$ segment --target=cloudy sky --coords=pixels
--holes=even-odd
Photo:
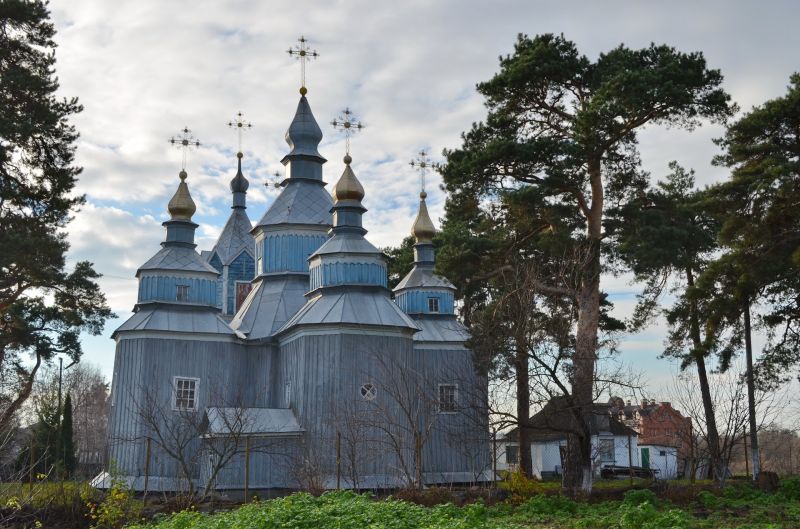
[[[57,69],[63,95],[78,96],[86,109],[73,120],[81,134],[77,161],[85,168],[78,187],[88,202],[69,227],[72,260],[89,259],[106,276],[100,281],[118,318],[110,322],[103,337],[85,338],[85,360],[99,365],[110,378],[114,349],[109,333],[130,315],[136,296],[135,269],[159,249],[168,201],[176,186],[182,156],[166,142],[186,124],[204,145],[188,159],[189,186],[197,204],[198,249],[210,249],[230,210],[228,183],[235,171],[236,136],[225,125],[240,110],[255,126],[244,137],[244,171],[251,182],[248,213],[255,222],[277,194],[267,186],[287,149],[283,136],[297,105],[300,69],[285,51],[304,33],[321,55],[308,69],[309,102],[326,135],[320,150],[327,159],[325,180],[333,184],[343,169],[344,141],[326,125],[346,104],[355,109],[368,128],[353,141],[354,168],[366,190],[368,238],[380,246],[398,244],[408,232],[416,209],[417,177],[406,164],[424,146],[436,152],[459,145],[459,134],[486,114],[474,85],[496,72],[498,55],[510,53],[517,34],[562,33],[591,58],[621,43],[633,48],[664,42],[684,51],[703,51],[710,67],[722,69],[726,88],[744,109],[783,94],[790,74],[799,68],[796,51],[800,49],[799,8],[794,2],[696,1],[437,1],[260,1],[52,0],[51,9],[58,32]],[[721,127],[707,126],[693,132],[650,127],[640,135],[643,163],[655,178],[665,175],[670,159],[696,170],[701,185],[725,178],[725,171],[709,165]],[[656,398],[662,395],[672,367],[657,358],[665,332],[658,326],[622,342],[623,360],[647,374]],[[637,288],[626,277],[609,279],[605,286],[613,295],[618,316],[630,313]],[[445,197],[431,179],[428,204],[435,219],[441,216]]]

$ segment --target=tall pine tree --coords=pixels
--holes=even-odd
[[[66,266],[67,241],[64,229],[84,199],[73,191],[80,169],[74,163],[76,132],[67,120],[82,109],[76,99],[57,98],[58,82],[55,74],[54,31],[45,2],[38,0],[7,0],[0,3],[0,155],[0,256],[0,376],[4,381],[0,398],[0,429],[10,422],[31,393],[32,385],[39,368],[61,352],[76,361],[82,354],[78,336],[83,330],[98,335],[111,313],[95,280],[99,277],[89,262],[78,262],[70,272]]]
[[[605,223],[610,204],[623,200],[642,185],[643,176],[638,169],[637,131],[649,124],[663,124],[690,128],[699,124],[701,119],[724,120],[733,113],[728,95],[721,89],[722,75],[716,70],[709,70],[701,53],[683,53],[661,44],[634,51],[621,45],[592,61],[579,53],[575,45],[562,36],[542,35],[532,39],[520,35],[512,54],[500,59],[500,71],[491,80],[478,85],[478,91],[486,97],[489,112],[485,122],[476,124],[464,135],[462,148],[446,153],[447,164],[442,171],[446,187],[452,195],[466,194],[489,200],[503,190],[528,188],[545,200],[563,206],[563,217],[579,221],[579,229],[570,234],[581,249],[576,284],[538,284],[541,294],[574,300],[577,316],[575,348],[571,369],[571,407],[578,410],[582,429],[570,441],[565,486],[573,492],[592,490],[592,454],[590,429],[601,310],[601,274],[604,269],[603,251],[615,242]]]

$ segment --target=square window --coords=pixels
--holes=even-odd
[[[615,459],[614,454],[615,450],[614,443],[614,439],[600,439],[598,443],[598,456],[599,460],[604,461],[614,461]]]
[[[439,384],[439,413],[452,413],[457,411],[457,386],[452,384]]]
[[[199,379],[193,378],[174,377],[173,381],[174,391],[173,409],[183,411],[194,411],[197,407],[197,390]]]
[[[439,299],[435,297],[429,297],[428,300],[428,312],[434,313],[438,313],[439,311]]]
[[[189,285],[176,285],[176,300],[180,302],[189,302]]]
[[[505,462],[508,464],[518,464],[519,460],[519,447],[516,445],[506,445],[505,456]]]

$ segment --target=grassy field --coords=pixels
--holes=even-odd
[[[721,529],[787,529],[800,527],[800,489],[798,480],[775,494],[766,494],[753,490],[748,486],[731,486],[720,496],[702,490],[694,500],[683,506],[677,506],[666,500],[660,500],[649,490],[628,491],[620,501],[576,502],[559,495],[540,494],[514,505],[506,503],[488,507],[479,502],[460,507],[449,504],[430,507],[423,507],[396,499],[376,500],[369,496],[346,492],[333,492],[317,497],[302,493],[275,500],[253,503],[225,513],[208,514],[191,511],[160,517],[142,525],[130,526],[139,529],[274,529],[282,528],[303,529],[418,529],[538,528],[559,529],[684,529],[696,528]]]

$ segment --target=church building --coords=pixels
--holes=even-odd
[[[285,137],[290,150],[281,161],[286,170],[281,192],[253,228],[247,212],[248,181],[242,171],[242,152],[237,153],[237,171],[230,183],[232,212],[213,249],[197,252],[195,241],[194,205],[185,168],[167,208],[170,216],[160,250],[137,270],[138,298],[131,317],[112,333],[116,343],[109,431],[109,460],[115,474],[124,478],[134,490],[187,490],[190,486],[220,490],[290,490],[315,486],[325,488],[388,489],[417,484],[466,484],[485,480],[490,470],[485,378],[475,373],[471,351],[464,345],[469,335],[455,315],[455,286],[435,273],[434,229],[422,191],[412,233],[416,239],[413,268],[392,292],[387,285],[387,256],[366,239],[364,189],[353,170],[349,151],[330,192],[323,178],[324,157],[317,151],[323,136],[303,88],[297,108]]]

